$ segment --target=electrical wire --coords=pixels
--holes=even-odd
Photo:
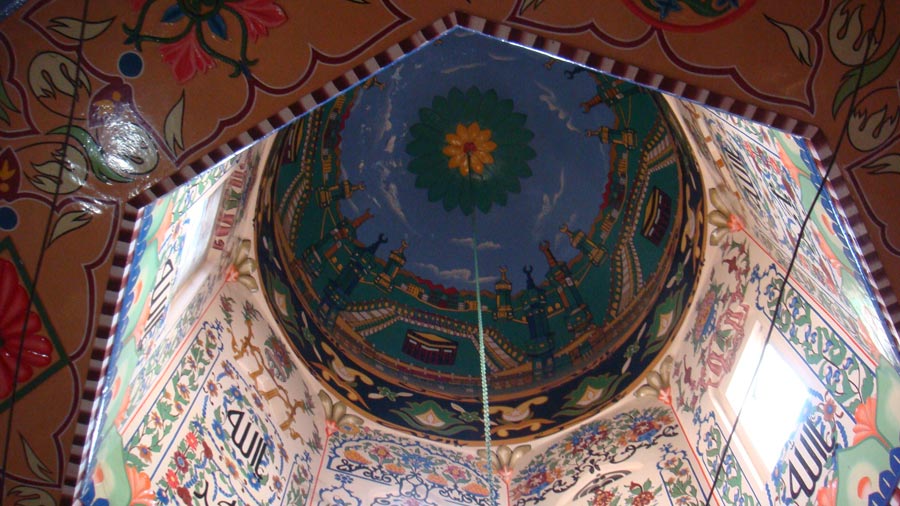
[[[19,375],[21,363],[23,356],[30,312],[34,304],[38,282],[42,273],[46,250],[51,232],[55,210],[60,198],[59,188],[61,184],[64,171],[68,161],[69,150],[74,149],[70,145],[75,108],[79,100],[79,85],[75,84],[63,141],[62,151],[59,162],[59,172],[57,179],[56,186],[49,209],[49,213],[42,237],[41,248],[37,261],[32,281],[28,290],[28,302],[19,339],[19,343],[13,375],[13,383],[3,445],[2,467],[0,467],[0,498],[6,497],[6,489],[7,471],[10,443],[15,411],[17,390],[19,385]],[[82,65],[83,57],[82,53],[86,23],[82,23],[76,54],[75,69],[76,82]],[[88,13],[89,0],[84,0],[82,15],[83,20],[87,19]]]

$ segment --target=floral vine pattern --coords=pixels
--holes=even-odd
[[[789,285],[785,289],[784,304],[791,310],[778,312],[778,318],[775,322],[776,327],[802,356],[833,398],[852,412],[862,402],[873,394],[875,385],[875,375],[859,355],[848,346],[818,312],[806,300],[801,297],[793,286]],[[755,266],[750,282],[756,289],[756,307],[766,313],[769,318],[775,318],[775,300],[784,280],[776,273],[773,265],[765,269]]]
[[[895,76],[889,71],[895,64],[900,45],[900,34],[890,43],[887,35],[891,17],[887,9],[889,2],[853,3],[845,0],[836,5],[830,16],[827,35],[831,55],[842,66],[848,69],[843,75],[833,98],[831,112],[834,118],[840,117],[845,104],[849,104],[846,117],[846,132],[850,145],[864,156],[849,164],[851,179],[861,193],[867,177],[873,177],[871,184],[880,184],[885,177],[900,174],[900,155],[897,151],[889,152],[891,144],[898,140],[897,133],[900,122],[900,101]],[[867,202],[864,207],[875,225],[881,229],[881,235],[887,250],[896,255],[900,251],[895,235],[887,229],[888,218],[878,215],[872,209],[873,205]]]
[[[174,359],[178,365],[170,376],[162,379],[162,389],[153,400],[148,413],[136,424],[124,427],[125,439],[116,438],[118,428],[105,436],[99,476],[115,476],[118,471],[109,464],[119,459],[127,476],[134,476],[129,490],[119,487],[116,480],[95,479],[83,489],[81,498],[87,505],[92,500],[109,500],[112,504],[126,497],[131,503],[196,504],[251,500],[265,502],[281,499],[302,503],[308,499],[312,482],[311,462],[322,449],[315,427],[305,440],[293,427],[296,416],[288,411],[287,420],[278,422],[268,405],[282,394],[279,382],[274,389],[264,390],[260,385],[271,385],[276,374],[297,370],[288,355],[274,365],[266,358],[279,359],[269,339],[262,340],[262,348],[239,337],[234,326],[245,326],[245,336],[253,336],[265,326],[260,313],[249,301],[239,302],[238,295],[222,293],[214,312],[222,317],[203,321],[185,353]],[[307,421],[313,417],[313,401],[305,387],[306,397],[294,403],[292,408]],[[122,456],[111,461],[108,455],[122,452]]]
[[[160,16],[159,22],[177,29],[175,35],[163,35],[145,32],[153,1],[139,0],[131,2],[132,8],[138,11],[138,17],[134,26],[124,25],[125,44],[133,44],[138,51],[143,50],[143,44],[148,42],[160,44],[159,51],[163,60],[171,66],[174,76],[179,83],[185,83],[200,73],[206,73],[220,62],[233,68],[230,77],[246,76],[249,80],[252,76],[250,68],[259,61],[248,56],[248,44],[268,35],[269,29],[279,26],[287,21],[285,10],[272,0],[179,0],[164,10]],[[239,49],[237,54],[228,54],[217,49],[212,40],[230,41],[229,26],[233,29],[236,24],[239,32]]]
[[[689,104],[678,104],[679,114],[700,119],[692,132],[694,142],[724,169],[725,181],[710,192],[710,199],[716,209],[708,217],[714,228],[712,241],[727,245],[727,237],[739,239],[741,233],[746,233],[783,268],[789,263],[809,203],[813,201],[816,189],[824,183],[810,151],[798,140],[741,119],[699,109]],[[854,298],[869,297],[868,281],[863,278],[855,262],[854,248],[846,230],[840,213],[829,199],[817,199],[806,232],[800,240],[797,261],[792,276],[816,300],[828,303],[830,315],[845,329],[859,337],[870,356],[877,356],[887,346],[874,344],[871,336],[883,331],[873,308],[854,302]]]
[[[697,428],[695,439],[695,448],[702,462],[711,472],[715,472],[719,467],[721,459],[721,474],[715,482],[716,491],[726,504],[760,504],[760,499],[749,485],[745,472],[731,448],[724,445],[727,434],[722,428],[713,411],[704,413],[700,407],[694,413],[693,422]]]
[[[673,403],[685,412],[691,412],[700,405],[702,394],[710,388],[718,387],[734,366],[738,352],[746,336],[744,327],[750,308],[745,300],[746,286],[750,271],[749,247],[746,243],[732,240],[725,244],[721,263],[727,274],[722,274],[719,266],[713,269],[708,291],[700,296],[697,317],[688,337],[692,352],[675,363],[673,383],[677,390]]]
[[[192,394],[200,389],[211,366],[222,350],[221,334],[223,329],[222,325],[208,322],[204,322],[186,353],[184,360],[192,366],[178,371],[166,382],[166,387],[150,412],[144,416],[136,431],[127,440],[128,453],[125,457],[125,461],[139,471],[147,470],[153,456],[162,452],[164,441],[173,434],[179,425],[182,417],[187,411],[193,401]]]
[[[539,504],[551,493],[561,493],[576,485],[583,474],[600,469],[605,465],[623,463],[644,450],[655,447],[664,439],[677,437],[681,434],[668,407],[654,407],[641,410],[632,410],[621,413],[609,419],[591,422],[571,431],[565,438],[540,452],[518,472],[511,482],[511,504],[518,506],[529,504]]]
[[[702,490],[699,484],[699,478],[694,468],[693,459],[685,450],[676,450],[671,445],[667,444],[662,446],[663,453],[660,460],[656,466],[671,501],[677,506],[700,506],[702,502]]]
[[[658,13],[659,19],[664,20],[671,14],[675,12],[682,11],[685,7],[695,14],[708,18],[715,18],[727,13],[733,9],[740,7],[741,2],[738,0],[641,0],[640,3],[646,8],[653,12]]]
[[[495,504],[495,499],[490,498],[486,480],[486,460],[471,454],[441,449],[408,438],[395,436],[369,427],[349,427],[352,429],[335,432],[330,444],[326,464],[327,469],[332,472],[337,480],[346,479],[363,480],[367,482],[367,487],[392,487],[405,497],[424,503],[443,503],[484,505]],[[494,489],[501,488],[498,482]]]

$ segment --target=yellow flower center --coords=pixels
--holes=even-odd
[[[455,133],[446,134],[445,138],[446,144],[442,152],[449,158],[447,166],[451,169],[458,169],[462,176],[468,176],[470,170],[479,175],[483,173],[485,165],[494,163],[494,159],[491,154],[497,147],[496,143],[491,140],[491,131],[487,129],[482,130],[476,121],[468,125],[458,124]]]

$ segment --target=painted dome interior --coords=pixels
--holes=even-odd
[[[694,293],[703,250],[703,193],[699,173],[670,109],[659,93],[472,32],[458,28],[372,76],[279,133],[265,167],[257,210],[257,244],[263,288],[278,322],[303,360],[319,380],[361,412],[393,428],[437,439],[476,444],[482,440],[478,315],[480,300],[490,398],[506,439],[530,439],[581,420],[614,401],[652,365],[674,334]]]

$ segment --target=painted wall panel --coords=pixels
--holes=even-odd
[[[210,504],[302,504],[310,494],[313,466],[322,451],[315,401],[296,362],[280,338],[276,338],[245,287],[238,283],[226,283],[215,296],[212,304],[179,347],[167,369],[143,404],[136,420],[106,432],[98,454],[98,464],[80,498],[88,504],[102,496],[112,503],[174,504],[206,501]]]
[[[714,161],[715,167],[707,171],[719,192],[724,213],[737,218],[728,224],[730,228],[745,229],[751,239],[784,271],[790,265],[794,247],[799,249],[791,276],[813,302],[845,330],[846,337],[860,343],[868,355],[876,358],[883,355],[896,364],[898,355],[892,349],[892,337],[878,316],[876,302],[868,280],[861,270],[858,245],[851,238],[846,219],[835,207],[832,187],[823,181],[820,170],[824,170],[804,140],[732,115],[707,109],[682,101],[670,100],[693,136],[693,148]],[[809,220],[801,240],[800,229],[808,212]]]
[[[440,505],[478,505],[507,504],[499,477],[494,473],[495,498],[491,501],[487,478],[487,460],[478,456],[473,449],[465,448],[458,449],[425,440],[419,440],[369,426],[335,432],[327,441],[327,450],[314,498],[316,504],[385,505],[433,506]]]
[[[668,500],[678,504],[697,504],[702,497],[702,487],[695,469],[697,463],[690,455],[690,446],[671,407],[662,405],[654,399],[630,399],[615,408],[563,434],[536,443],[510,483],[510,504],[518,506],[543,504],[628,505],[664,504]]]
[[[673,397],[706,475],[713,481],[720,503],[760,502],[764,504],[833,504],[839,494],[843,505],[869,500],[871,494],[889,495],[896,485],[886,480],[884,492],[870,485],[877,480],[867,466],[883,470],[896,443],[884,436],[873,421],[876,409],[887,410],[881,398],[890,397],[897,375],[892,352],[882,353],[890,339],[874,315],[874,306],[843,225],[843,219],[827,201],[814,203],[810,224],[800,242],[798,260],[786,287],[784,277],[803,215],[812,203],[819,181],[815,167],[792,138],[723,116],[681,104],[682,118],[700,119],[689,126],[697,151],[707,152],[712,163],[705,170],[721,197],[712,206],[729,217],[728,224],[722,224],[717,249],[708,252],[707,291],[699,293],[694,326],[688,328],[680,349],[674,349]],[[759,362],[761,347],[753,349],[753,342],[764,342],[771,325],[770,346],[784,356],[792,372],[806,384],[807,395],[772,467],[761,466],[759,454],[745,448],[767,435],[750,431],[748,411],[728,447],[727,443],[739,405],[725,410],[725,393],[742,361]],[[763,416],[775,419],[790,416],[772,407]],[[781,287],[785,287],[780,311],[775,312]],[[760,369],[758,381],[770,372]]]

